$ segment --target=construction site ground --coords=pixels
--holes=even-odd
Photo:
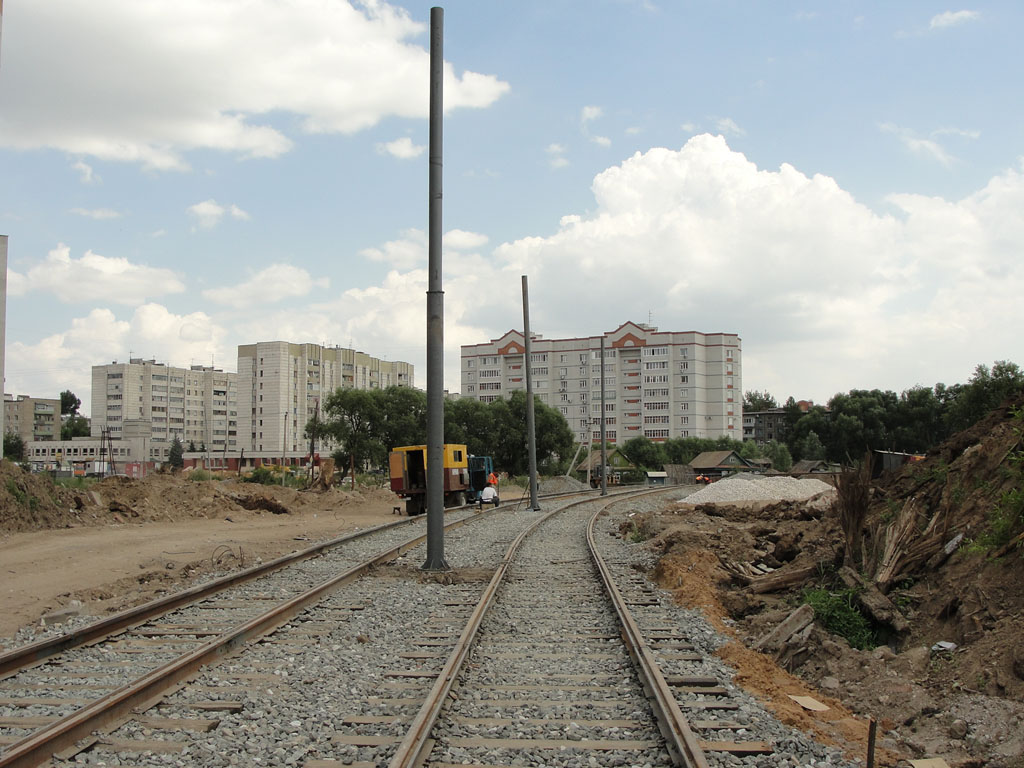
[[[865,758],[869,718],[878,723],[877,765],[898,765],[902,760],[941,757],[951,766],[1024,766],[1024,560],[1018,547],[997,556],[980,544],[999,498],[1020,485],[1020,401],[1003,408],[969,431],[956,436],[921,463],[871,484],[869,512],[861,530],[865,559],[858,569],[870,582],[869,554],[882,548],[889,525],[913,517],[917,550],[887,594],[907,624],[901,632],[879,625],[878,646],[859,651],[815,622],[780,647],[761,652],[753,648],[798,608],[808,587],[836,587],[836,572],[844,559],[844,536],[831,492],[799,501],[688,504],[682,497],[696,488],[683,489],[657,513],[623,520],[622,534],[653,553],[658,564],[651,575],[683,604],[699,608],[734,641],[718,652],[737,669],[737,682],[767,703],[783,721],[844,748],[851,758]],[[87,492],[63,490],[4,461],[0,473],[0,648],[25,640],[47,616],[66,608],[94,618],[148,600],[205,573],[229,570],[292,551],[351,529],[392,521],[397,498],[385,488],[306,492],[233,480],[195,482],[181,476],[155,475],[141,482],[114,477],[95,484]],[[759,592],[751,588],[763,572],[785,574],[812,564],[814,572],[783,590]],[[939,549],[960,532],[965,536],[948,556],[918,551],[935,539]],[[830,708],[820,713],[803,708],[790,695],[811,696]],[[504,503],[521,495],[521,489],[502,489]],[[956,644],[953,650],[932,650],[940,641]]]

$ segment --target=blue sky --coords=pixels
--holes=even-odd
[[[457,391],[459,345],[486,341],[522,324],[521,275],[530,277],[531,328],[547,337],[592,335],[634,319],[668,329],[738,332],[744,345],[744,387],[823,402],[838,390],[967,381],[976,363],[1022,359],[1024,272],[1024,107],[1019,95],[1024,6],[1011,2],[647,2],[626,0],[459,1],[445,4],[444,282],[446,317],[446,385]],[[49,397],[70,386],[89,408],[90,365],[142,355],[180,366],[204,362],[234,370],[237,344],[276,339],[337,344],[416,364],[417,384],[425,385],[428,43],[429,4],[306,0],[129,0],[8,2],[0,42],[0,233],[9,234],[6,392]]]

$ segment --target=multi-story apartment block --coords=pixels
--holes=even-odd
[[[255,452],[282,451],[286,454],[309,451],[303,435],[306,425],[328,395],[338,388],[371,389],[414,385],[414,367],[407,362],[381,360],[364,353],[346,348],[273,341],[238,346],[239,405],[239,432]]]
[[[515,330],[485,344],[466,345],[461,348],[461,396],[489,402],[526,388],[526,364],[530,366],[533,392],[542,402],[561,411],[579,442],[600,441],[601,418],[605,424],[605,440],[620,444],[639,435],[655,441],[684,437],[716,438],[724,435],[740,441],[742,433],[742,383],[741,340],[735,333],[664,332],[647,325],[628,322],[605,335],[605,399],[601,401],[601,336],[550,340],[534,334],[531,343],[531,361],[524,361],[524,334]]]
[[[6,431],[18,434],[26,444],[31,441],[50,441],[61,438],[61,422],[60,418],[61,406],[60,399],[30,397],[25,395],[14,396],[4,393],[4,427]]]
[[[786,408],[778,407],[761,411],[743,412],[743,441],[755,441],[759,446],[773,441],[784,442],[788,434],[789,426]],[[813,401],[801,400],[796,403],[801,412],[805,413],[814,405]]]
[[[150,422],[150,457],[158,461],[166,458],[173,439],[177,437],[187,449],[192,445],[214,452],[239,449],[242,445],[238,437],[237,374],[207,366],[193,365],[189,369],[170,366],[151,360],[132,358],[130,362],[96,366],[92,370],[92,411],[91,436],[100,437],[106,429],[114,440],[122,438],[124,421],[139,420]]]

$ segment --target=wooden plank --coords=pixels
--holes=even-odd
[[[701,730],[734,730],[751,727],[749,725],[745,725],[737,722],[717,720],[691,720],[687,722],[691,728]]]
[[[426,670],[420,669],[418,670],[399,670],[387,671],[382,674],[386,678],[437,678],[439,671]]]
[[[372,734],[355,734],[336,732],[331,737],[331,743],[344,744],[354,746],[390,746],[400,743],[404,736],[370,735]]]
[[[397,654],[400,658],[415,659],[445,658],[448,655],[441,652],[433,651],[419,651],[417,652],[405,652]]]
[[[210,719],[144,717],[140,717],[135,720],[141,725],[148,728],[171,731],[210,732],[220,725],[221,720]]]
[[[90,699],[74,698],[16,698],[0,697],[0,706],[7,706],[17,708],[26,708],[32,706],[42,706],[59,707],[67,705],[81,706],[89,703]]]
[[[0,717],[0,727],[7,728],[38,728],[43,727],[59,719],[57,716],[28,716],[24,717]]]
[[[661,660],[672,661],[700,661],[704,659],[703,654],[687,652],[681,652],[679,653],[657,653],[657,658]]]
[[[205,702],[163,702],[157,706],[166,707],[173,706],[177,708],[197,710],[198,711],[222,711],[234,714],[242,711],[244,707],[243,702],[231,701],[209,701]]]
[[[622,728],[635,728],[643,726],[639,721],[628,719],[592,719],[558,718],[481,718],[453,716],[448,719],[460,724],[490,727],[499,727],[505,725],[527,724],[536,725],[548,725],[560,727],[568,726],[573,724],[609,728],[615,727]]]
[[[168,740],[150,740],[118,739],[102,737],[92,749],[102,751],[131,752],[137,753],[150,752],[164,754],[181,754],[188,745],[188,742],[180,742]]]
[[[586,739],[578,740],[556,739],[509,739],[474,737],[454,737],[447,740],[449,745],[468,748],[481,748],[519,750],[526,749],[576,749],[600,751],[621,750],[641,750],[659,747],[662,742],[655,740],[638,740]]]
[[[328,759],[314,759],[303,762],[303,768],[378,768],[377,763],[363,761],[355,762],[344,762]]]
[[[607,693],[622,693],[618,688],[607,686],[579,685],[550,685],[529,684],[525,685],[506,685],[474,686],[472,691],[494,691],[507,692],[530,691],[546,691],[557,692],[561,691]]]
[[[666,675],[665,680],[668,685],[675,686],[708,687],[720,686],[720,682],[714,677],[708,676],[674,675]]]
[[[725,701],[721,702],[709,701],[693,701],[691,702],[680,702],[679,707],[686,709],[711,710],[739,710],[739,704],[735,702]]]
[[[407,722],[411,717],[407,715],[384,715],[380,716],[362,715],[351,715],[342,717],[341,722],[347,724],[387,724]]]
[[[764,742],[737,742],[700,740],[699,745],[702,750],[707,751],[728,752],[735,755],[762,754],[769,754],[774,751],[771,744]]]

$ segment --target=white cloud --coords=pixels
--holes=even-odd
[[[518,276],[530,276],[532,328],[548,337],[576,336],[610,330],[627,319],[644,321],[652,309],[662,329],[738,332],[745,344],[744,386],[824,400],[834,392],[860,386],[900,389],[919,383],[965,381],[976,363],[1008,357],[1017,346],[1016,331],[1024,322],[1016,297],[1024,291],[1024,270],[1014,244],[1024,240],[1024,174],[1011,171],[965,201],[951,202],[911,195],[891,198],[902,211],[901,218],[873,213],[826,176],[807,177],[787,164],[775,171],[760,170],[720,138],[701,134],[679,150],[651,149],[599,174],[592,183],[596,202],[588,216],[565,215],[556,234],[500,244],[476,276],[491,287],[486,307],[468,301],[461,325],[487,328],[482,342],[520,324]],[[456,286],[446,286],[446,301],[459,299]]]
[[[73,169],[79,172],[81,184],[92,184],[99,183],[101,180],[99,176],[95,174],[92,167],[83,161],[80,160],[75,162],[72,166]]]
[[[591,141],[596,144],[603,147],[609,147],[611,144],[611,138],[604,136],[591,136]]]
[[[695,133],[699,130],[699,126],[695,123],[691,122],[687,122],[680,125],[682,131],[689,133]]]
[[[110,309],[96,308],[83,317],[75,318],[67,330],[48,336],[33,344],[16,341],[8,344],[6,377],[10,391],[30,393],[56,393],[69,388],[83,401],[83,413],[91,414],[91,366],[119,360],[124,361],[130,356],[152,358],[174,365],[209,364],[213,359],[219,367],[235,370],[235,349],[224,344],[224,330],[201,311],[177,316],[158,304],[145,304],[135,309],[127,319],[119,319]]]
[[[948,168],[954,164],[955,158],[951,155],[935,140],[921,137],[913,132],[890,123],[884,123],[879,126],[883,132],[895,135],[905,147],[915,154],[922,155],[938,162]]]
[[[454,229],[444,234],[442,241],[444,249],[461,250],[470,250],[483,247],[488,241],[488,236],[481,234],[458,229]]]
[[[227,287],[208,289],[202,292],[203,297],[211,301],[238,309],[250,307],[263,307],[292,298],[306,296],[314,287],[326,288],[330,285],[327,277],[314,279],[307,270],[286,264],[274,264],[262,270],[243,283]]]
[[[115,210],[107,208],[91,209],[87,209],[76,207],[69,210],[74,214],[97,220],[105,220],[119,218],[123,215]]]
[[[428,240],[427,233],[417,229],[407,229],[401,233],[401,239],[386,242],[379,248],[370,248],[360,251],[359,255],[374,261],[385,263],[398,270],[408,270],[426,267]]]
[[[730,135],[741,136],[745,135],[745,131],[733,120],[730,117],[716,119],[716,126],[718,131],[725,135]]]
[[[94,6],[71,0],[51,0],[8,7],[7,24],[19,32],[4,39],[4,77],[0,79],[0,103],[4,103],[4,119],[0,126],[0,146],[18,149],[54,148],[80,156],[140,163],[153,169],[187,169],[186,153],[196,149],[226,151],[249,157],[275,157],[290,150],[294,140],[269,115],[297,116],[301,132],[350,134],[373,126],[388,117],[421,119],[428,114],[426,23],[413,20],[405,10],[374,0],[356,4],[344,1],[298,0],[284,4],[272,0],[152,0],[107,0],[99,14]],[[445,110],[487,107],[508,90],[509,85],[493,76],[466,71],[458,76],[452,64],[445,63]]]
[[[426,145],[415,145],[409,137],[402,137],[393,141],[384,143],[378,143],[376,146],[378,152],[382,154],[387,154],[400,159],[410,159],[420,156],[426,149]]]
[[[603,109],[599,106],[584,106],[581,111],[581,122],[585,124],[586,123],[595,120],[603,115]]]
[[[138,304],[149,298],[185,291],[185,287],[172,270],[133,264],[124,258],[103,256],[88,250],[78,261],[71,257],[69,247],[62,243],[49,252],[45,260],[31,267],[25,276],[9,271],[8,291],[10,295],[23,295],[31,291],[51,292],[61,301],[67,303],[110,302],[128,305]]]
[[[221,205],[214,199],[209,199],[188,207],[185,211],[198,222],[199,229],[210,229],[216,226],[226,213],[233,218],[245,221],[251,220],[249,214],[237,206],[232,204],[226,207]]]
[[[569,160],[563,156],[567,149],[563,145],[556,143],[551,143],[545,148],[545,152],[549,155],[549,164],[551,168],[561,168],[569,165]]]
[[[930,29],[938,29],[952,27],[978,20],[981,16],[977,11],[962,10],[957,12],[946,11],[931,18],[929,25]]]

